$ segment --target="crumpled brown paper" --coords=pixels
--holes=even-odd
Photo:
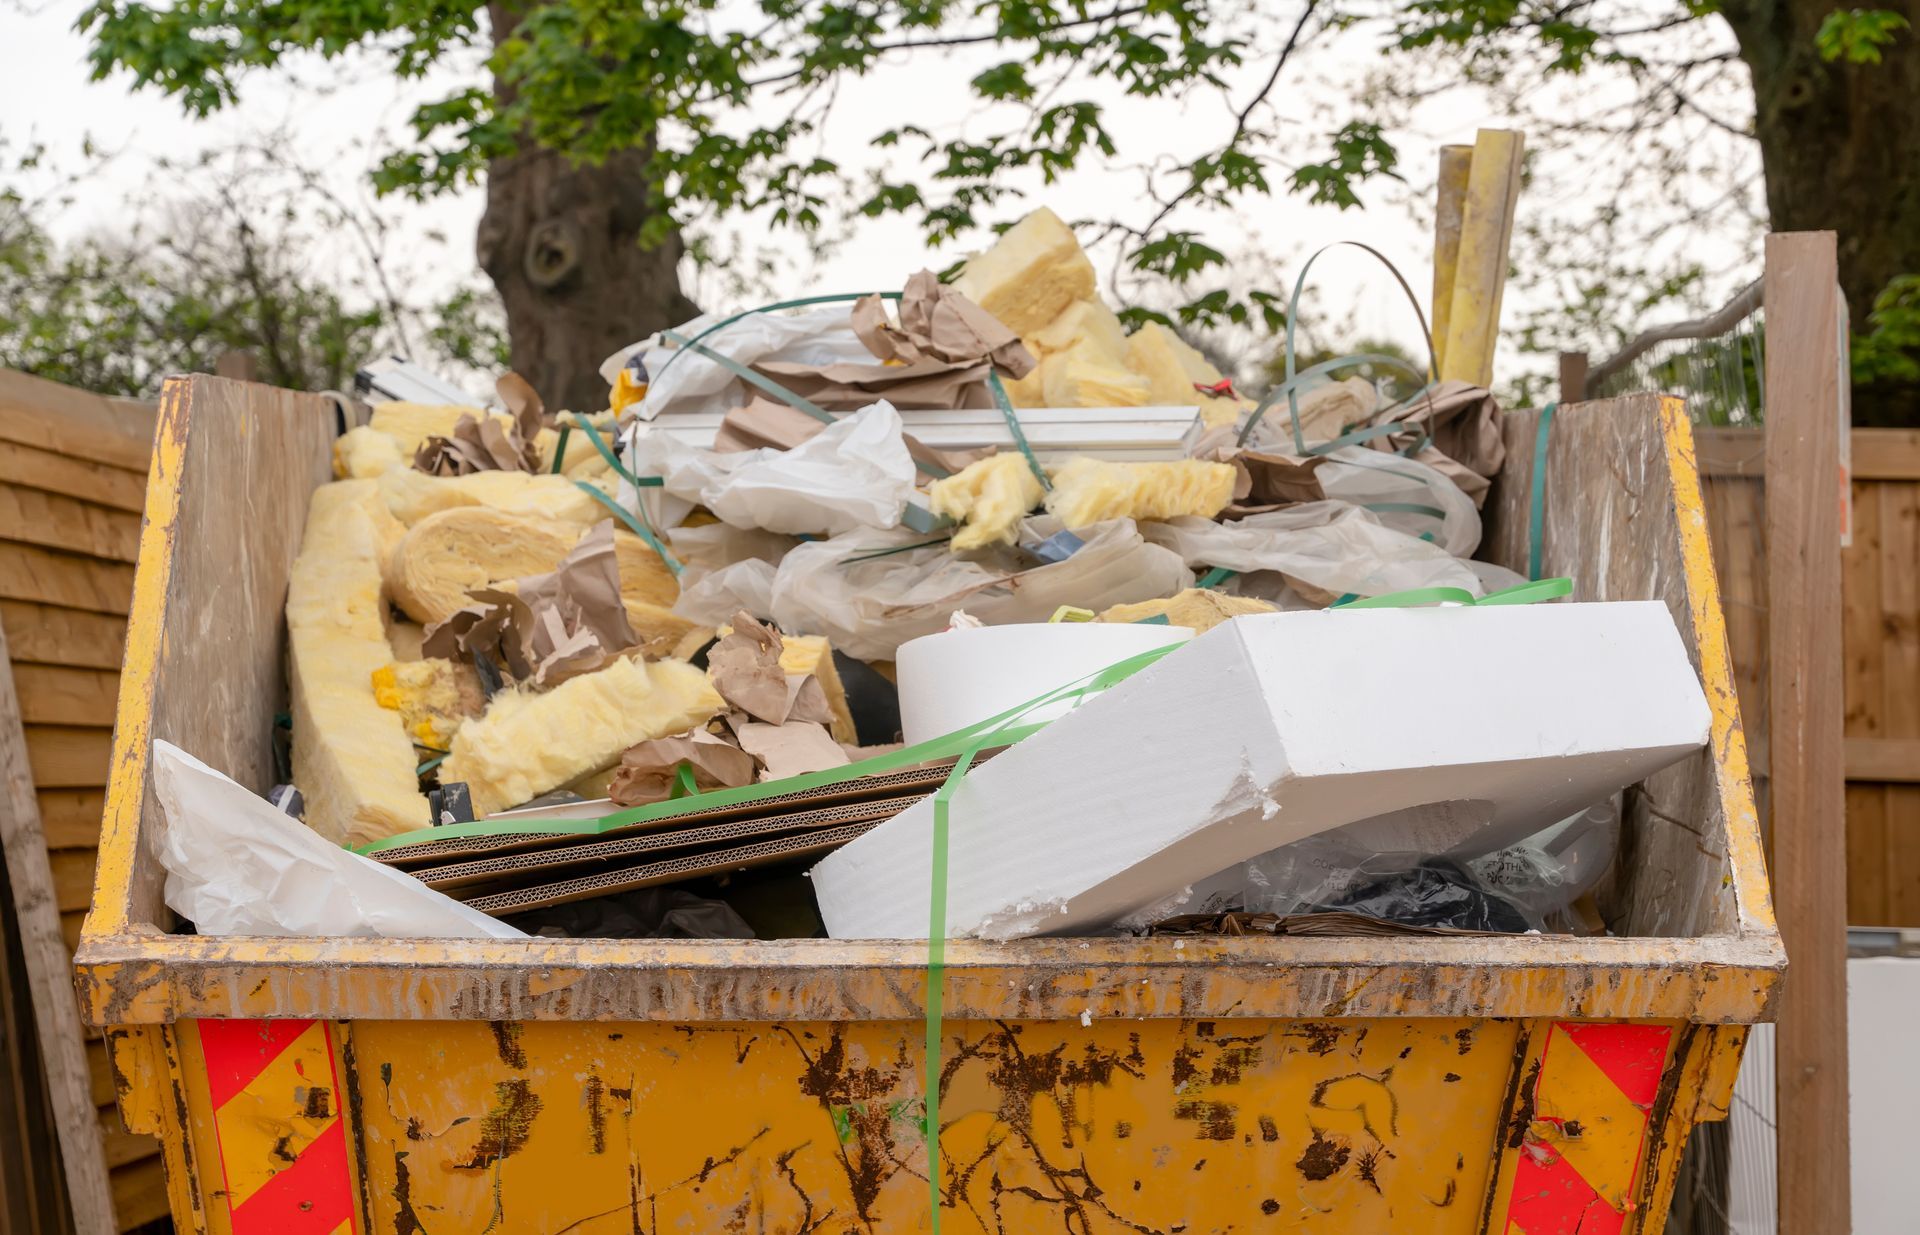
[[[881,360],[911,367],[928,361],[970,365],[984,359],[1015,380],[1026,377],[1037,365],[1036,359],[1012,330],[954,288],[941,284],[934,273],[924,269],[909,278],[898,305],[899,326],[889,323],[883,299],[875,294],[856,301],[851,316],[851,326],[864,345]]]
[[[1237,471],[1232,500],[1219,517],[1229,520],[1327,498],[1323,488],[1315,473],[1325,460],[1324,456],[1297,456],[1275,451],[1244,450],[1236,446],[1237,427],[1227,425],[1210,428],[1194,443],[1189,456],[1200,460],[1232,463]]]
[[[1229,519],[1276,510],[1302,503],[1325,500],[1325,491],[1315,473],[1325,461],[1325,456],[1296,456],[1272,452],[1242,451],[1230,459],[1236,470],[1234,498],[1220,517]]]
[[[843,766],[850,762],[845,750],[833,740],[823,724],[793,722],[777,725],[746,721],[733,730],[740,746],[763,765],[759,778],[763,782],[783,779],[833,767]]]
[[[641,642],[629,621],[621,594],[612,520],[608,518],[590,530],[552,572],[516,580],[511,589],[488,589],[471,593],[472,603],[427,631],[422,647],[426,655],[456,659],[481,651],[498,657],[516,678],[542,690],[604,666],[610,659]]]
[[[692,771],[697,792],[744,786],[755,781],[758,765],[753,755],[737,746],[698,727],[684,735],[644,741],[626,750],[609,787],[610,800],[624,808],[669,800],[674,792],[679,767],[685,763]]]
[[[719,640],[708,652],[709,677],[715,689],[729,705],[763,722],[778,725],[786,720],[792,698],[780,660],[782,643],[778,632],[743,610],[734,615],[731,633]]]
[[[513,418],[511,424],[502,424],[496,417],[461,415],[451,437],[428,437],[418,447],[413,462],[415,469],[430,475],[456,476],[491,470],[537,472],[540,466],[535,441],[544,421],[544,404],[529,382],[511,370],[496,380],[496,392]]]
[[[1401,452],[1425,433],[1432,441],[1413,457],[1448,476],[1479,506],[1483,506],[1492,480],[1504,465],[1505,447],[1499,424],[1500,405],[1487,389],[1456,380],[1440,383],[1430,391],[1376,415],[1371,424],[1402,423],[1406,429],[1373,439],[1364,444],[1382,452]]]
[[[880,363],[870,365],[851,363],[817,366],[786,362],[764,362],[756,370],[826,410],[857,410],[883,398],[898,408],[911,410],[994,406],[984,382],[995,367],[1014,381],[1029,375],[1038,362],[1013,332],[958,292],[939,283],[931,272],[923,271],[910,278],[899,305],[899,326],[889,323],[883,299],[875,295],[856,302],[850,319],[854,330]]]

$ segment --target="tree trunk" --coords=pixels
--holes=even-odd
[[[1756,103],[1755,128],[1762,151],[1770,224],[1774,231],[1833,230],[1838,234],[1839,273],[1854,331],[1866,331],[1874,297],[1897,275],[1920,273],[1920,191],[1914,179],[1920,153],[1920,44],[1911,30],[1898,34],[1878,65],[1823,62],[1814,40],[1821,21],[1838,6],[1831,0],[1727,0],[1720,8],[1736,35],[1742,58],[1751,71]],[[1920,392],[1877,385],[1855,390],[1856,424],[1920,425]],[[1920,0],[1874,0],[1868,7],[1895,10],[1920,25]]]
[[[700,310],[681,293],[676,267],[684,249],[678,237],[649,250],[638,245],[638,233],[652,212],[645,178],[647,147],[626,150],[597,166],[572,164],[565,156],[527,144],[520,152],[491,164],[487,179],[487,203],[477,236],[477,258],[498,291],[506,313],[512,368],[530,381],[551,410],[598,411],[606,406],[608,388],[597,369],[609,354],[658,330],[697,315]],[[496,40],[507,37],[518,17],[498,4],[489,6]]]

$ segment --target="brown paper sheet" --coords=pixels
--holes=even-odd
[[[1222,513],[1223,518],[1230,519],[1275,510],[1302,503],[1326,500],[1325,490],[1315,473],[1325,461],[1325,456],[1295,456],[1272,452],[1242,451],[1230,459],[1236,469],[1235,498]]]
[[[625,751],[608,791],[611,802],[623,808],[669,800],[674,795],[679,768],[684,764],[692,770],[696,789],[701,792],[724,788],[734,788],[754,783],[757,765],[753,756],[734,745],[697,728],[686,735],[644,741]]]
[[[795,408],[756,396],[746,406],[734,409],[726,414],[715,437],[713,449],[720,452],[734,452],[762,448],[789,450],[812,438],[827,427],[824,422]]]
[[[457,421],[452,437],[428,437],[417,449],[413,464],[416,469],[431,475],[456,476],[491,470],[537,472],[540,464],[534,443],[544,422],[544,405],[530,383],[511,370],[496,380],[496,391],[513,420],[506,426],[492,416],[478,417],[464,415]]]
[[[984,393],[984,383],[991,366],[985,359],[967,364],[925,360],[912,365],[838,363],[822,367],[789,362],[764,362],[754,366],[756,371],[827,411],[856,411],[883,399],[900,409],[941,409],[983,405],[967,397],[976,389]]]
[[[923,270],[910,277],[898,305],[899,326],[888,322],[884,300],[876,295],[856,301],[852,314],[852,327],[859,338],[878,359],[909,367],[929,361],[970,365],[985,359],[1014,380],[1027,377],[1038,362],[1012,330],[953,288],[942,284],[931,271]]]
[[[1407,428],[1364,443],[1377,450],[1394,453],[1408,448],[1423,434],[1431,438],[1430,444],[1413,457],[1452,479],[1478,506],[1483,506],[1492,481],[1504,464],[1505,447],[1499,423],[1500,409],[1497,400],[1485,389],[1458,380],[1439,383],[1433,390],[1374,416],[1372,425],[1399,423]]]
[[[482,651],[501,659],[513,676],[542,690],[604,666],[609,660],[641,642],[630,623],[620,591],[613,522],[609,519],[594,526],[552,572],[518,579],[512,592],[490,589],[470,593],[474,601],[428,631],[422,645],[425,654],[457,659]]]
[[[850,760],[839,744],[832,739],[826,727],[822,724],[791,722],[778,725],[750,722],[736,728],[736,735],[741,747],[765,765],[759,777],[763,783],[848,764]]]
[[[782,643],[779,633],[743,610],[734,615],[731,632],[708,650],[709,676],[716,690],[728,704],[760,721],[777,726],[786,721],[793,698],[780,663]]]

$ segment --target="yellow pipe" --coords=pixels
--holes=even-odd
[[[1516,203],[1520,186],[1523,135],[1514,131],[1480,130],[1472,156],[1444,346],[1441,350],[1441,378],[1462,380],[1483,386],[1490,385]]]
[[[1466,145],[1441,146],[1437,190],[1431,330],[1437,365],[1444,367],[1444,351],[1449,326],[1464,211],[1474,147]]]

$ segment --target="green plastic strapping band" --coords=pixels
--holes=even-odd
[[[1216,567],[1211,569],[1201,576],[1194,586],[1198,588],[1205,589],[1214,587],[1237,574],[1238,572],[1224,568]]]
[[[682,574],[684,567],[651,528],[598,487],[584,481],[574,481],[576,487],[589,495],[606,507],[657,554],[677,578]]]
[[[1571,579],[1565,576],[1528,582],[1479,597],[1463,589],[1444,586],[1411,589],[1370,598],[1349,600],[1344,598],[1330,607],[1349,609],[1374,608],[1400,608],[1444,604],[1478,607],[1529,604],[1570,595],[1572,588]]]
[[[1441,520],[1445,520],[1446,512],[1435,507],[1414,503],[1392,502],[1363,503],[1363,508],[1371,511],[1385,513],[1408,513],[1421,515]]]
[[[637,477],[626,467],[592,424],[574,414],[577,425],[586,435],[596,450],[618,476],[636,489],[664,486],[664,477]],[[563,426],[564,433],[568,426]]]
[[[681,344],[683,348],[699,352],[736,376],[786,404],[826,424],[834,424],[836,418],[809,400],[789,390],[772,380],[731,358],[668,330],[661,330],[660,338]]]
[[[1558,402],[1550,402],[1541,411],[1537,429],[1532,469],[1529,524],[1529,578],[1537,580],[1541,577],[1544,534],[1544,505],[1547,470],[1547,451],[1551,426]]]
[[[1298,304],[1311,268],[1318,258],[1333,248],[1345,246],[1359,249],[1371,255],[1387,268],[1404,292],[1420,324],[1429,355],[1428,381],[1437,381],[1439,377],[1437,354],[1425,315],[1408,282],[1391,260],[1374,248],[1361,242],[1346,240],[1324,246],[1309,257],[1296,280],[1287,308],[1284,347],[1285,370],[1283,383],[1278,389],[1286,394],[1297,453],[1307,453],[1299,421],[1297,374],[1295,333],[1298,319]],[[1265,410],[1265,400],[1240,433],[1238,443],[1244,446],[1251,430]],[[1382,361],[1413,370],[1397,358],[1383,357]]]
[[[946,940],[950,803],[953,794],[981,748],[977,744],[964,751],[933,799],[930,868],[929,924],[925,1003],[924,1088],[925,1131],[932,1235],[939,1235],[941,1206],[940,1093],[944,999],[944,960]]]
[[[449,753],[442,753],[420,764],[416,770],[416,776],[421,776],[438,767],[449,757]]]
[[[690,763],[683,761],[676,766],[674,783],[670,795],[671,800],[697,796],[698,790],[694,772]]]
[[[686,341],[681,350],[673,353],[661,367],[659,374],[650,375],[650,381],[656,381],[670,369],[679,356],[685,354],[686,344],[696,344],[730,325],[756,314],[828,303],[858,300],[870,295],[878,295],[881,299],[899,301],[904,294],[900,292],[828,294],[776,302],[737,312],[701,330]],[[677,341],[677,337],[663,331],[661,336]]]
[[[1416,367],[1397,357],[1380,353],[1350,353],[1313,365],[1270,389],[1260,401],[1239,434],[1237,444],[1246,445],[1253,431],[1271,408],[1283,397],[1289,397],[1297,453],[1324,453],[1342,446],[1366,441],[1372,438],[1403,430],[1406,426],[1398,423],[1355,430],[1308,450],[1299,427],[1296,403],[1298,389],[1312,379],[1337,370],[1360,364],[1376,364],[1394,368],[1419,378],[1425,376]],[[1424,393],[1428,387],[1424,385],[1419,393]]]
[[[868,561],[918,549],[927,548],[949,543],[951,539],[950,535],[930,540],[910,543],[851,556],[842,560],[839,566],[843,567],[856,563]]]
[[[494,819],[425,828],[374,841],[354,851],[367,854],[432,840],[480,836],[535,835],[595,835],[640,823],[664,820],[692,811],[739,805],[957,756],[971,749],[1014,744],[1050,722],[1018,723],[1025,715],[1059,701],[1086,696],[1118,683],[1183,645],[1175,644],[1142,652],[954,733],[858,762],[782,780],[729,789],[712,790],[689,798],[633,808],[592,819]]]
[[[1031,448],[1020,425],[1014,408],[997,371],[990,368],[988,375],[988,386],[1008,428],[1013,441],[1024,457],[1044,491],[1052,491],[1051,482]]]
[[[560,426],[554,457],[550,472],[554,474],[561,473],[571,430],[571,426],[563,421]]]

